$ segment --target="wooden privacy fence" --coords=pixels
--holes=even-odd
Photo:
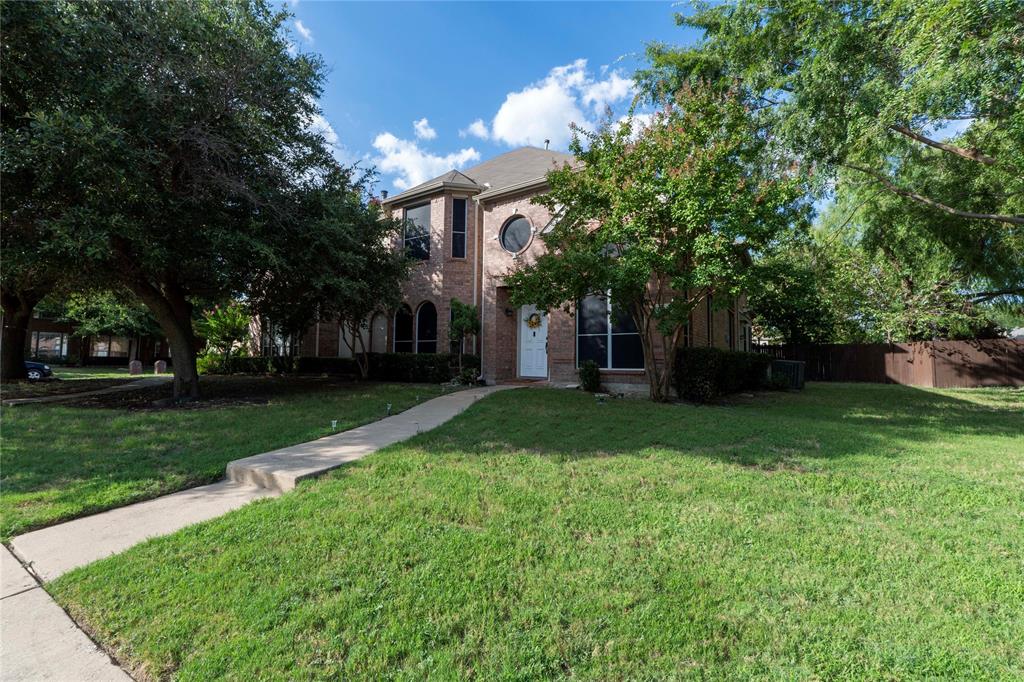
[[[755,349],[779,359],[804,361],[807,381],[837,381],[891,383],[940,388],[994,386],[1024,386],[1024,340],[1006,339],[959,341],[934,341],[894,344],[794,344],[778,346],[760,346]]]

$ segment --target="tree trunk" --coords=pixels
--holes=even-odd
[[[146,282],[136,282],[131,288],[153,314],[169,343],[173,373],[173,396],[176,401],[199,399],[198,373],[196,364],[197,356],[192,326],[192,306],[181,291],[173,285],[163,285],[160,290]]]
[[[7,290],[0,293],[0,306],[3,312],[3,328],[0,337],[0,377],[4,382],[28,378],[24,363],[25,347],[29,324],[35,306],[42,297],[37,295],[28,295],[24,293]]]
[[[26,310],[20,307],[10,308],[4,304],[3,309],[3,323],[2,336],[0,342],[0,374],[2,381],[6,382],[28,378],[24,362],[24,356],[28,324],[31,318],[31,309]]]
[[[161,329],[167,337],[170,344],[173,374],[173,396],[176,401],[193,400],[199,398],[198,374],[197,369],[197,357],[191,327],[190,317],[185,326],[178,319],[165,320],[157,316]]]

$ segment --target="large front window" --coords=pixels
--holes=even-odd
[[[41,358],[51,358],[55,359],[67,357],[68,351],[67,345],[68,337],[65,333],[54,332],[37,331],[32,332],[31,343],[31,356]]]
[[[626,311],[613,306],[608,296],[592,295],[580,300],[577,311],[577,363],[581,364],[588,360],[593,360],[601,369],[639,370],[644,368],[644,359],[640,335],[632,319]]]
[[[405,209],[404,232],[404,246],[410,257],[421,260],[428,260],[430,256],[430,203]]]
[[[129,353],[130,340],[126,337],[114,336],[96,336],[92,338],[90,349],[90,356],[99,358],[104,357],[128,357]]]

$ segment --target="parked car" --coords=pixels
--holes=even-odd
[[[49,365],[43,363],[31,361],[25,361],[25,367],[27,372],[27,376],[30,381],[36,381],[52,377],[53,373]]]

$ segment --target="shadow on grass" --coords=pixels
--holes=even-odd
[[[770,468],[795,458],[829,459],[866,455],[899,457],[907,445],[943,441],[952,433],[982,437],[1024,437],[1024,392],[1005,389],[971,389],[961,392],[924,390],[906,386],[854,384],[810,384],[803,393],[765,393],[728,405],[652,404],[646,401],[626,399],[600,403],[587,394],[572,391],[527,389],[501,393],[473,407],[466,415],[409,444],[440,454],[454,450],[479,454],[524,451],[566,459],[623,455],[642,455],[654,449],[704,456],[729,463]]]

